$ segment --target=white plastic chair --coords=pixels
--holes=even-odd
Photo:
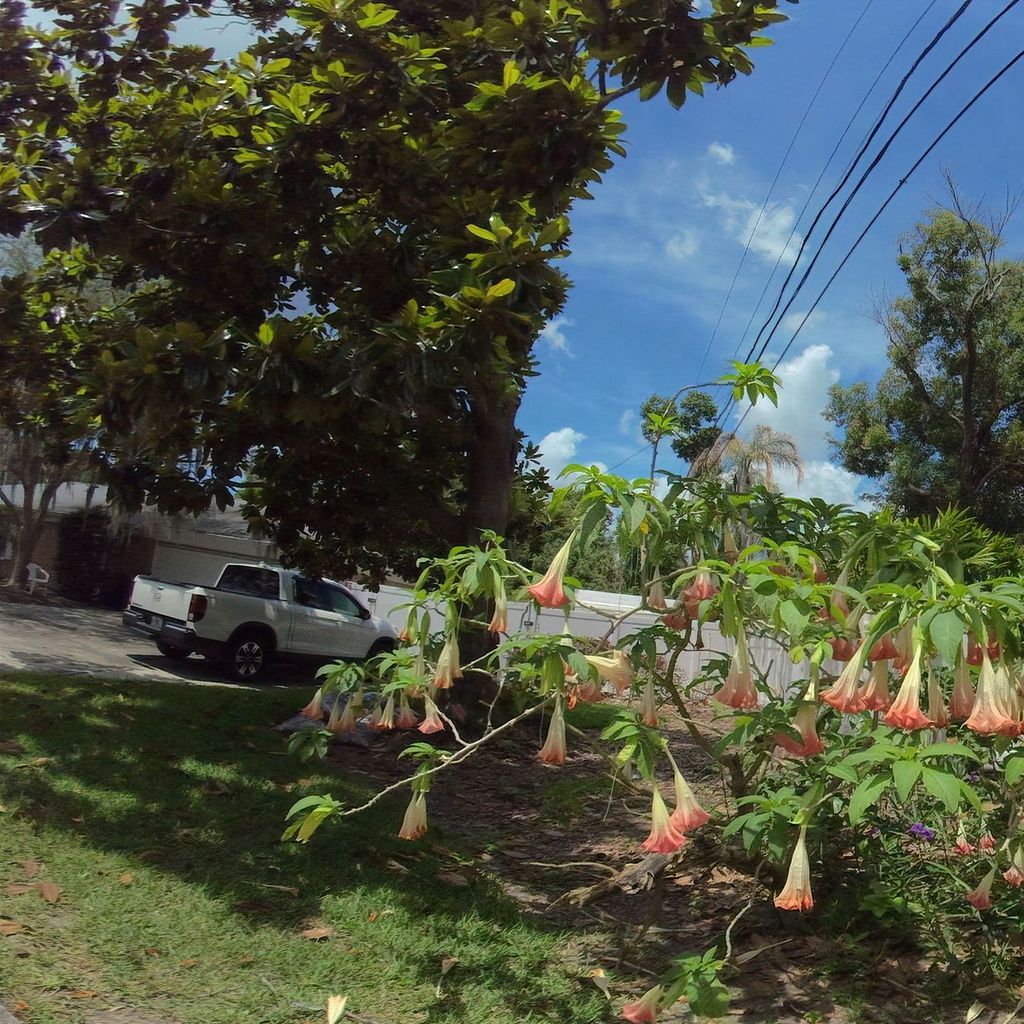
[[[44,594],[47,592],[50,574],[38,564],[33,562],[27,566],[28,576],[28,593],[35,594],[37,590]]]

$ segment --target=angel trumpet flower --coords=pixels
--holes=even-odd
[[[407,694],[403,691],[400,698],[398,713],[395,724],[398,729],[407,730],[415,728],[418,722],[418,717],[409,705]]]
[[[896,638],[897,655],[893,660],[898,671],[905,672],[909,665],[912,658],[912,624],[908,621],[899,631]]]
[[[996,870],[994,866],[984,878],[977,888],[966,895],[967,901],[978,910],[983,910],[991,908],[992,904],[991,897],[991,889],[994,881]]]
[[[866,645],[862,642],[853,656],[831,687],[821,694],[821,699],[839,711],[853,713],[864,709],[859,694],[860,677],[867,657]]]
[[[671,825],[680,833],[685,834],[692,832],[710,820],[710,816],[701,806],[691,788],[678,769],[673,764],[674,772],[675,808],[669,820]]]
[[[640,708],[641,719],[644,724],[650,727],[657,727],[658,723],[656,696],[652,679],[648,679],[645,685],[641,701]]]
[[[785,733],[776,733],[774,739],[776,744],[797,757],[810,757],[821,753],[826,749],[816,731],[818,707],[815,702],[802,702],[794,715],[792,726],[800,735],[802,739],[798,742]]]
[[[555,555],[546,573],[539,581],[528,588],[528,592],[541,607],[560,608],[568,604],[569,600],[563,589],[563,582],[570,553],[576,538],[574,531]]]
[[[692,622],[692,618],[684,604],[678,604],[661,616],[661,621],[668,627],[680,631],[686,630]]]
[[[425,794],[421,792],[415,792],[408,806],[398,837],[407,840],[416,840],[427,832],[427,814]]]
[[[491,620],[488,626],[488,631],[496,635],[508,632],[508,603],[503,583],[495,597],[495,609]]]
[[[844,637],[834,637],[829,640],[832,651],[832,658],[837,661],[846,662],[850,660],[856,652],[856,646],[852,640]]]
[[[562,698],[557,697],[550,721],[546,740],[538,755],[539,759],[545,763],[555,765],[564,764],[566,759],[566,749],[565,728]]]
[[[341,705],[341,697],[337,694],[326,728],[336,735],[350,734],[357,731],[356,710],[362,710],[362,693],[350,697],[345,703],[344,712],[340,711]]]
[[[723,559],[733,565],[738,560],[739,552],[735,538],[730,528],[726,526],[723,532]]]
[[[907,730],[926,728],[934,723],[920,710],[921,666],[921,647],[916,646],[910,666],[894,701],[884,719],[887,725]]]
[[[395,726],[395,706],[394,695],[390,694],[383,706],[379,705],[375,710],[368,724],[370,729],[377,731],[387,731],[392,730]]]
[[[699,618],[700,603],[711,599],[718,594],[718,588],[713,582],[709,574],[701,573],[690,586],[683,591],[684,605],[691,618]]]
[[[666,598],[662,581],[655,570],[655,578],[649,585],[646,604],[649,608],[663,612],[668,610],[668,604]]]
[[[443,689],[450,688],[454,680],[462,677],[462,673],[459,660],[459,649],[456,635],[452,633],[446,640],[439,657],[433,683],[437,689]]]
[[[965,659],[968,665],[977,666],[981,666],[983,659],[983,654],[981,646],[973,636],[968,636],[967,643],[967,649]]]
[[[955,720],[964,721],[970,717],[975,703],[975,697],[972,679],[969,668],[965,660],[961,657],[958,661],[954,673],[954,686],[949,707],[950,716]]]
[[[958,855],[963,856],[971,855],[976,852],[976,847],[969,842],[962,819],[958,822],[958,830],[957,839],[953,847],[953,852]]]
[[[827,573],[817,559],[812,559],[812,579],[815,584],[822,584],[827,582],[829,578]]]
[[[610,656],[596,655],[586,655],[585,659],[597,672],[600,678],[611,683],[621,695],[631,686],[633,675],[633,669],[628,657],[622,649],[615,649]]]
[[[886,661],[894,659],[899,656],[899,651],[895,644],[891,635],[887,634],[874,644],[869,653],[868,658],[873,662]]]
[[[663,988],[660,984],[652,988],[638,1001],[626,1004],[622,1008],[622,1018],[632,1024],[655,1024],[660,1007],[660,1003],[663,996]]]
[[[936,675],[933,670],[929,667],[927,692],[928,694],[927,717],[935,728],[944,728],[948,725],[950,720],[945,705],[941,688]]]
[[[589,679],[578,686],[575,692],[577,699],[590,703],[598,703],[604,700],[604,695],[600,681],[597,681]]]
[[[429,694],[425,696],[425,718],[418,728],[421,733],[429,734],[445,730],[445,724],[440,716],[439,709],[434,701]]]
[[[322,687],[316,691],[310,702],[298,713],[312,720],[319,720],[323,718],[324,712],[322,701]]]
[[[650,834],[643,844],[643,848],[653,853],[672,853],[681,847],[685,841],[685,837],[672,825],[666,805],[658,789],[655,787],[652,798],[652,825]]]
[[[1024,886],[1024,855],[1019,847],[1011,859],[1010,867],[1002,873],[1004,879],[1007,883],[1016,887]]]
[[[810,867],[806,847],[806,826],[802,826],[800,831],[797,843],[794,849],[785,886],[780,894],[774,900],[775,906],[781,909],[804,911],[813,908],[813,900],[810,885]]]
[[[858,697],[864,709],[872,711],[886,711],[893,701],[889,692],[889,670],[887,662],[883,660],[876,660],[872,667],[867,681],[858,692]]]
[[[736,647],[725,683],[711,698],[717,702],[736,709],[749,709],[758,707],[758,695],[754,685],[745,632],[741,624],[738,630],[736,640]]]
[[[975,701],[972,711],[965,723],[966,727],[982,735],[1000,734],[1015,735],[1018,724],[1011,718],[1005,697],[999,690],[999,683],[986,651],[982,651],[982,664],[979,676]]]

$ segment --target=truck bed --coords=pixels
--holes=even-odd
[[[133,610],[158,618],[182,623],[186,622],[189,605],[194,588],[185,584],[174,583],[141,576],[136,579],[131,595],[129,607]],[[159,629],[159,623],[153,623]]]

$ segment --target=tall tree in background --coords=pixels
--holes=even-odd
[[[726,478],[735,493],[748,493],[753,487],[761,486],[771,491],[777,490],[775,474],[778,469],[790,469],[795,472],[798,482],[803,480],[803,462],[795,441],[790,435],[776,431],[766,424],[758,424],[747,441],[735,433],[722,433],[714,443],[694,460],[691,471],[697,476],[717,474]]]
[[[145,0],[122,13],[107,0],[41,0],[38,6],[59,16],[54,31],[26,28],[23,3],[8,3],[0,20],[6,74],[0,86],[0,137],[13,159],[0,170],[0,232],[33,228],[43,245],[115,262],[116,284],[147,282],[117,309],[130,323],[77,385],[92,397],[105,469],[122,500],[178,513],[230,502],[244,477],[252,522],[314,571],[410,569],[416,556],[510,527],[519,441],[515,420],[525,382],[534,369],[533,345],[546,320],[562,308],[569,282],[556,266],[568,251],[569,211],[623,152],[616,101],[631,93],[648,100],[663,90],[672,106],[753,68],[744,50],[783,17],[773,1],[715,0],[709,17],[697,17],[689,0],[637,4],[520,0],[396,0],[392,4],[329,0],[228,0],[228,11],[265,35],[223,62],[209,50],[171,44],[180,19],[209,12],[210,0]]]
[[[850,387],[833,386],[826,415],[840,430],[832,442],[846,469],[880,481],[880,497],[905,514],[932,513],[953,504],[970,511],[987,526],[1012,532],[1024,530],[1024,306],[1024,264],[1000,257],[1002,235],[1014,205],[993,216],[964,203],[950,181],[950,206],[934,210],[902,244],[898,262],[907,280],[907,294],[879,304],[875,317],[887,333],[889,367],[875,388],[859,382]]]
[[[675,455],[688,464],[711,446],[720,433],[712,424],[718,412],[716,403],[706,391],[693,390],[670,398],[657,394],[650,395],[641,406],[641,433],[652,449],[650,476],[652,483],[655,476],[660,445],[667,437]]]

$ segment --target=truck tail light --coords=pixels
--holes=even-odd
[[[200,595],[192,595],[190,600],[187,617],[189,622],[198,622],[205,616],[208,606],[208,601],[207,597]]]

